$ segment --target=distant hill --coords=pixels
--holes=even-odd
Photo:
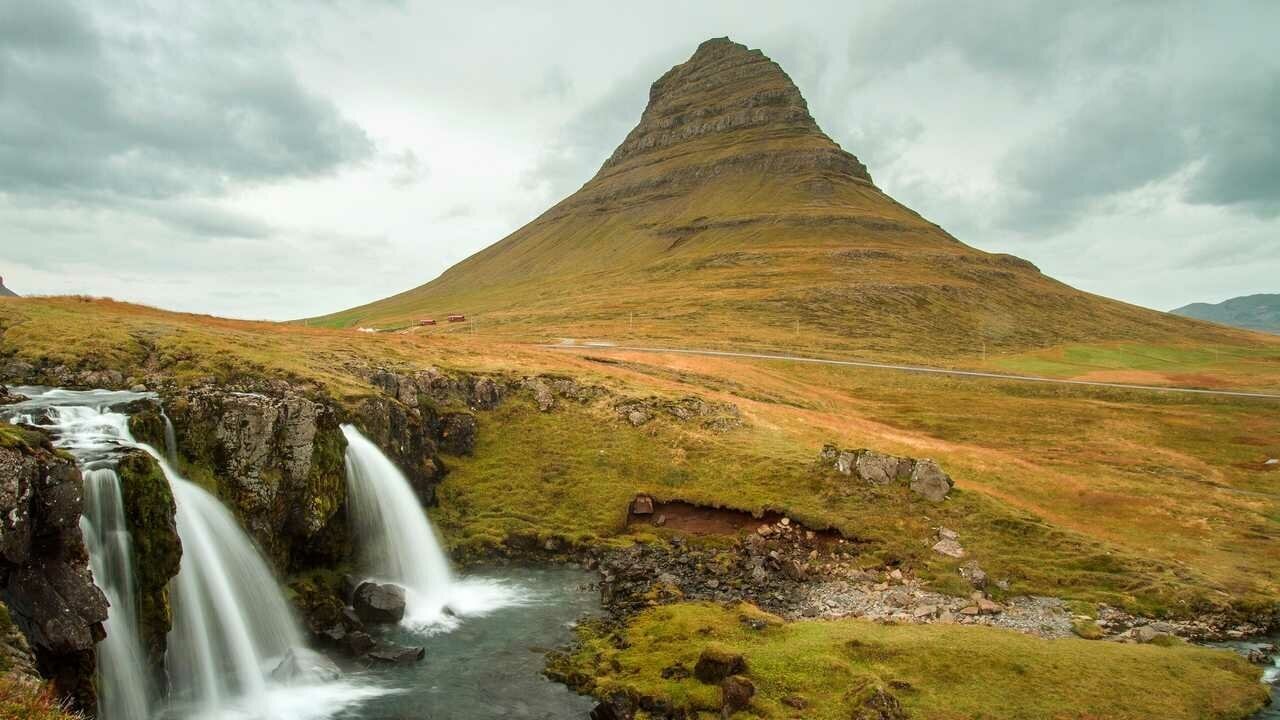
[[[0,278],[0,297],[18,297],[18,294],[10,290],[5,286],[3,282],[3,278]]]
[[[1217,304],[1203,303],[1193,303],[1171,311],[1173,314],[1248,329],[1280,334],[1280,294],[1256,294],[1230,299]]]
[[[455,312],[476,318],[479,332],[522,339],[601,338],[687,345],[817,349],[869,357],[942,359],[991,351],[1016,352],[1068,343],[1119,340],[1143,342],[1232,342],[1239,334],[1085,293],[1045,276],[1028,260],[973,249],[879,190],[865,165],[822,132],[792,78],[761,52],[721,38],[703,42],[688,61],[672,68],[652,85],[649,101],[638,123],[587,184],[506,238],[458,264],[427,284],[374,303],[308,321],[319,325],[397,327]]]

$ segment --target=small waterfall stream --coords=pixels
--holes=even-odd
[[[442,545],[417,497],[403,474],[387,456],[352,425],[341,427],[348,444],[346,456],[349,513],[355,541],[374,580],[399,584],[406,589],[406,613],[402,624],[418,630],[447,630],[457,626],[457,618],[480,616],[502,607],[522,603],[518,589],[496,581],[455,578]]]

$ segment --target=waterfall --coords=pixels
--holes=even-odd
[[[176,436],[173,423],[161,407],[160,414],[164,424],[165,457],[171,465],[177,466],[177,449]]]
[[[520,589],[495,580],[455,578],[441,543],[419,500],[403,474],[390,459],[352,425],[341,427],[348,444],[345,457],[347,474],[349,516],[355,541],[372,579],[395,583],[406,589],[406,613],[403,623],[414,630],[451,630],[461,617],[478,617],[502,607],[521,604],[529,600]]]
[[[348,443],[345,457],[347,474],[349,514],[353,532],[368,568],[377,579],[402,584],[406,590],[406,619],[415,624],[428,624],[444,619],[453,580],[448,560],[420,502],[402,473],[376,446],[351,425],[341,427]]]
[[[158,458],[173,491],[177,509],[177,528],[185,552],[180,570],[173,582],[174,627],[169,636],[166,664],[171,676],[184,682],[175,682],[174,694],[207,710],[218,709],[231,698],[241,702],[262,696],[266,689],[266,676],[289,648],[303,646],[293,615],[263,558],[237,524],[233,515],[209,493],[177,475],[167,462]]]
[[[108,600],[110,611],[105,625],[106,637],[99,646],[98,675],[100,715],[104,720],[149,717],[150,694],[137,626],[137,602],[131,538],[126,525],[119,477],[113,468],[99,468],[84,471],[84,508],[81,525],[94,578]]]
[[[143,720],[147,718],[204,718],[258,720],[327,718],[386,690],[338,682],[283,685],[267,678],[288,649],[303,646],[297,623],[269,567],[231,512],[212,495],[180,476],[157,450],[132,438],[126,416],[110,407],[154,395],[103,391],[72,391],[42,388],[15,388],[31,399],[0,410],[0,415],[14,422],[37,423],[55,435],[55,445],[74,454],[84,474],[84,508],[81,523],[95,583],[102,589],[110,605],[106,639],[97,646],[101,720]],[[165,708],[154,709],[138,635],[136,583],[131,539],[125,520],[120,481],[115,468],[120,450],[137,447],[153,455],[162,469],[175,497],[177,530],[184,550],[178,575],[169,583],[174,619],[165,660],[172,691]],[[173,453],[172,428],[166,417],[166,456]]]

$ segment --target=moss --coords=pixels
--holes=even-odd
[[[1087,619],[1074,621],[1072,625],[1072,630],[1074,634],[1083,639],[1090,640],[1098,640],[1104,638],[1104,633],[1101,628],[1094,620]]]
[[[748,677],[758,690],[750,711],[758,718],[785,718],[797,716],[784,700],[798,696],[807,699],[804,717],[814,720],[848,720],[870,705],[901,706],[908,717],[933,719],[982,718],[989,720],[1103,717],[1113,720],[1134,720],[1158,717],[1167,720],[1240,720],[1261,708],[1267,699],[1256,668],[1232,653],[1188,646],[1160,647],[1067,640],[1046,640],[997,628],[953,625],[882,625],[860,620],[786,622],[772,616],[766,623],[746,623],[743,617],[760,617],[759,609],[687,603],[646,610],[621,629],[588,623],[579,628],[579,644],[566,655],[552,657],[551,674],[601,698],[618,692],[667,704],[679,712],[713,712],[719,709],[719,689],[682,674],[663,671],[676,666],[693,667],[705,647],[725,646],[745,655]]]
[[[32,449],[40,447],[47,442],[47,438],[42,432],[25,428],[7,423],[0,423],[0,447],[18,449]]]
[[[141,638],[154,670],[162,664],[166,635],[172,626],[172,610],[169,602],[168,583],[179,571],[182,549],[176,526],[176,505],[168,482],[156,461],[143,451],[131,451],[122,458],[118,469],[127,521],[133,542],[139,597],[139,625]]]
[[[164,423],[158,408],[150,403],[146,403],[135,409],[130,415],[128,423],[130,432],[136,440],[146,443],[163,452],[165,448],[165,440]]]
[[[346,500],[345,464],[344,457],[346,442],[337,426],[321,427],[314,438],[310,470],[308,475],[306,496],[311,504],[304,513],[308,521],[323,525],[343,506]]]

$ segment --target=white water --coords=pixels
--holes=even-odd
[[[152,692],[146,673],[144,656],[138,640],[136,583],[131,538],[126,524],[120,482],[110,453],[132,443],[125,415],[104,410],[103,404],[139,398],[109,392],[81,393],[53,390],[39,395],[32,401],[8,408],[16,422],[33,423],[42,412],[48,418],[41,426],[55,433],[57,446],[72,453],[83,469],[83,512],[80,523],[94,578],[109,603],[109,618],[104,624],[106,638],[98,645],[99,716],[105,720],[118,720],[149,717]],[[35,394],[24,388],[23,394]]]
[[[387,691],[343,682],[286,686],[269,680],[269,674],[290,647],[303,645],[295,620],[267,564],[229,511],[212,495],[181,477],[156,450],[131,438],[126,415],[110,411],[109,405],[151,396],[142,394],[14,388],[32,400],[4,409],[14,422],[32,423],[45,411],[51,420],[42,426],[56,434],[56,444],[77,456],[85,474],[85,514],[82,523],[94,577],[111,604],[106,639],[98,646],[102,720],[141,720],[152,717],[219,720],[320,720]],[[129,446],[143,449],[157,459],[173,491],[177,510],[177,529],[184,550],[179,574],[169,585],[175,615],[165,662],[172,692],[166,707],[154,711],[137,634],[137,604],[131,541],[125,523],[114,453]]]
[[[126,525],[119,477],[113,468],[101,468],[84,471],[84,513],[81,519],[81,527],[88,552],[93,576],[106,597],[110,607],[108,619],[105,624],[106,638],[98,647],[98,660],[100,715],[104,720],[120,718],[146,718],[150,713],[151,690],[146,675],[146,662],[138,640],[136,583],[134,571],[131,538]]]
[[[394,463],[352,425],[343,425],[342,430],[348,443],[345,457],[347,474],[349,515],[355,539],[371,577],[378,581],[398,584],[406,589],[406,611],[403,624],[413,629],[427,631],[453,629],[460,617],[481,616],[499,608],[522,602],[518,589],[492,580],[469,580],[454,577],[440,541],[418,499],[407,480]]]

